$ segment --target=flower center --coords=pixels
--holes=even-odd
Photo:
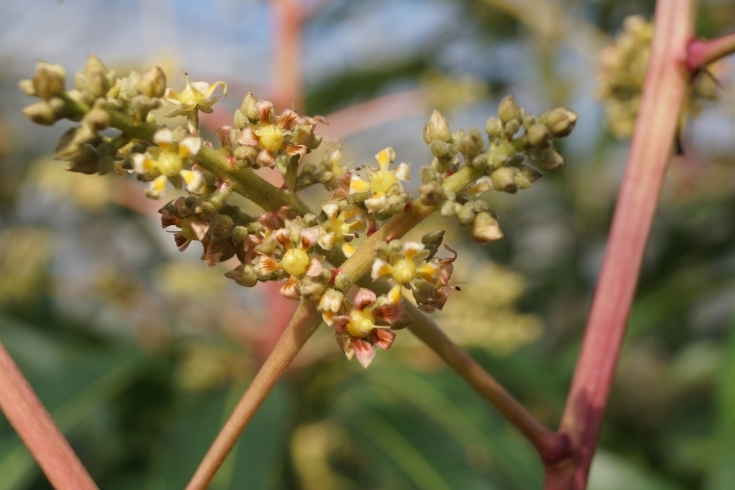
[[[281,261],[281,265],[284,271],[291,275],[298,276],[305,272],[310,261],[308,254],[304,251],[300,249],[289,249],[284,255]]]
[[[272,152],[276,151],[282,147],[284,137],[283,132],[277,125],[268,125],[261,128],[258,132],[259,141],[262,147]]]
[[[375,193],[386,193],[397,183],[397,179],[391,171],[383,169],[381,169],[371,174],[370,178],[371,190]]]
[[[414,261],[410,259],[400,259],[397,263],[393,265],[391,274],[394,280],[401,284],[405,284],[410,282],[414,277],[416,270],[416,265]]]
[[[174,153],[163,151],[159,156],[156,163],[162,175],[169,177],[174,177],[182,170],[183,164],[181,157]]]
[[[361,338],[367,336],[368,333],[375,328],[374,319],[372,313],[368,310],[354,310],[350,315],[350,320],[346,326],[348,333],[352,336]]]

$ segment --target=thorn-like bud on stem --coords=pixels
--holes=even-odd
[[[423,138],[426,144],[430,144],[433,140],[438,140],[443,142],[447,142],[451,141],[451,133],[450,128],[445,118],[441,115],[439,111],[435,109],[427,123],[425,125],[423,131]]]
[[[155,98],[159,98],[164,95],[166,87],[166,78],[164,72],[160,67],[156,66],[144,73],[139,80],[137,86],[138,90],[144,95]]]
[[[238,284],[245,287],[252,287],[256,285],[258,281],[258,278],[252,265],[242,264],[233,270],[225,274],[225,276],[234,280]]]
[[[519,123],[523,115],[520,107],[512,95],[508,95],[502,99],[498,109],[498,117],[503,124],[513,121],[518,121]]]
[[[469,229],[470,235],[476,242],[485,243],[498,240],[502,238],[503,234],[496,219],[488,212],[479,212],[472,222]]]
[[[554,138],[561,138],[569,135],[574,128],[578,117],[572,110],[560,107],[545,112],[539,116],[539,123],[546,125]]]

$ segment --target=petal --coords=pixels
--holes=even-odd
[[[439,278],[440,269],[433,264],[425,263],[418,266],[416,270],[416,275],[421,278],[425,280],[430,282],[435,283]]]
[[[202,189],[205,183],[204,177],[202,173],[197,171],[181,170],[180,175],[183,179],[186,185],[186,189],[192,193],[199,193]]]
[[[369,192],[371,189],[369,183],[363,180],[356,174],[352,174],[349,187],[349,194],[362,193]]]
[[[353,360],[351,359],[355,356],[355,352],[351,342],[351,339],[349,335],[345,333],[336,333],[335,335],[337,343],[345,355],[348,360]]]
[[[390,304],[397,304],[401,302],[402,298],[401,289],[401,285],[394,285],[386,296]]]
[[[236,139],[237,143],[244,145],[253,146],[257,146],[259,141],[258,137],[249,125],[243,129],[238,135]]]
[[[299,286],[298,279],[292,275],[286,283],[281,287],[280,291],[281,295],[288,298],[295,299],[299,299],[300,296],[299,291]]]
[[[396,334],[390,330],[381,328],[377,328],[371,331],[370,336],[376,346],[380,347],[385,350],[388,350],[392,345],[395,339]]]
[[[292,248],[291,237],[291,230],[288,228],[281,228],[272,233],[272,238],[284,247],[288,249]]]
[[[392,147],[388,147],[380,151],[375,157],[379,164],[381,168],[386,169],[395,159],[396,154]]]
[[[180,252],[182,252],[187,249],[191,241],[191,240],[187,239],[180,233],[174,233],[174,239],[177,247]]]
[[[165,194],[165,190],[167,179],[165,176],[159,176],[151,182],[146,190],[146,197],[157,199],[161,197]]]
[[[346,315],[340,315],[332,317],[332,325],[336,330],[337,333],[346,333],[346,324],[350,322],[350,317]]]
[[[319,237],[318,242],[319,246],[323,249],[328,251],[332,249],[335,240],[334,233],[324,233]]]
[[[477,196],[483,193],[494,189],[492,182],[489,176],[483,176],[476,180],[476,181],[466,188],[464,192],[473,196]]]
[[[189,220],[189,225],[199,241],[203,241],[209,228],[209,223],[201,220]]]
[[[273,167],[276,163],[275,159],[272,154],[272,153],[267,150],[263,149],[258,154],[256,158],[256,164],[265,167]]]
[[[402,163],[394,170],[394,174],[400,181],[404,181],[408,182],[410,179],[410,168],[408,163]]]
[[[143,174],[147,173],[150,169],[155,168],[155,161],[151,160],[141,153],[135,153],[132,157],[133,168],[136,173]]]
[[[374,195],[370,198],[365,200],[364,203],[369,212],[377,212],[381,211],[385,208],[386,200],[386,195],[382,192]]]
[[[201,138],[192,136],[190,136],[183,139],[179,142],[179,156],[185,157],[190,155],[194,155],[198,154],[202,144]]]
[[[261,124],[265,125],[269,124],[269,119],[270,115],[274,108],[272,103],[268,101],[259,101],[255,104],[258,111],[258,118]]]
[[[361,311],[370,306],[376,303],[376,294],[371,290],[364,288],[360,288],[357,293],[355,297],[355,307]]]
[[[339,212],[339,205],[335,202],[328,201],[322,204],[321,207],[324,212],[329,219],[334,219],[338,216]]]
[[[405,257],[409,259],[413,259],[416,255],[424,249],[424,245],[420,243],[416,242],[404,242],[402,250],[405,255]]]
[[[376,258],[373,264],[371,271],[371,279],[376,280],[387,275],[391,274],[392,270],[392,266],[380,258]]]
[[[155,144],[165,151],[169,148],[172,143],[174,142],[173,133],[169,128],[163,128],[154,133],[153,140]]]
[[[343,243],[342,247],[341,248],[344,255],[348,258],[352,256],[356,250],[356,247],[348,243]]]
[[[304,145],[287,145],[285,148],[285,153],[290,156],[299,155],[299,161],[301,161],[307,152],[307,147]]]
[[[403,311],[403,304],[383,304],[372,311],[373,315],[376,320],[381,320],[389,324],[394,322],[401,318]]]
[[[266,276],[271,274],[275,272],[280,269],[280,265],[277,260],[266,256],[262,256],[258,264],[258,268],[260,273]]]
[[[334,313],[338,312],[341,308],[343,303],[344,297],[343,293],[332,288],[328,288],[322,295],[319,302],[318,307],[319,311],[326,311]]]
[[[197,81],[199,82],[193,82],[189,83],[189,86],[195,93],[202,94],[202,95],[210,89],[210,84],[206,82],[202,81]]]
[[[314,226],[314,227],[305,228],[301,230],[299,234],[301,243],[301,248],[304,250],[308,250],[316,244],[319,237],[320,232],[318,227]]]
[[[217,87],[218,86],[222,86],[223,93],[226,97],[228,95],[228,91],[227,84],[222,81],[218,81],[201,91],[204,95],[204,97],[208,99],[212,94]],[[205,82],[194,82],[199,83],[206,84]]]
[[[294,127],[297,123],[299,119],[299,115],[295,112],[289,109],[287,109],[279,115],[275,117],[275,121],[276,125],[282,129],[288,130]]]
[[[306,275],[311,277],[315,277],[320,275],[323,269],[323,267],[320,260],[315,257],[313,257],[307,266]]]
[[[363,368],[367,368],[371,363],[375,356],[375,350],[371,343],[367,341],[362,339],[352,338],[351,343],[354,350],[355,356]]]

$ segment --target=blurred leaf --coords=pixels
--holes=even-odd
[[[291,410],[291,393],[287,386],[280,382],[272,391],[246,429],[217,474],[211,486],[212,490],[239,489],[243,488],[269,490],[280,488],[281,461],[286,447],[290,424]],[[230,388],[182,397],[176,405],[178,413],[173,420],[162,463],[155,471],[147,488],[176,489],[184,488],[230,414],[250,383],[239,383]]]
[[[593,460],[588,486],[589,490],[675,490],[680,488],[665,481],[646,468],[635,464],[617,455],[598,449]]]

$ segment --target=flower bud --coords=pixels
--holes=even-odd
[[[555,170],[564,166],[565,162],[563,157],[553,149],[546,150],[533,152],[531,156],[539,165],[542,170]]]
[[[485,130],[490,138],[500,138],[503,134],[503,125],[499,119],[494,117],[490,117],[486,123]]]
[[[437,181],[419,185],[419,199],[422,204],[429,206],[437,205],[445,201],[445,194],[443,186]]]
[[[486,243],[498,240],[502,238],[503,234],[496,219],[489,212],[480,212],[472,222],[469,229],[471,237],[476,241],[480,243]]]
[[[532,124],[527,130],[527,135],[528,141],[532,146],[540,147],[546,144],[551,138],[551,133],[547,126],[542,124]]]
[[[502,99],[498,109],[498,117],[503,124],[505,124],[511,121],[520,121],[522,117],[522,113],[521,109],[512,95],[509,95]]]
[[[240,110],[246,118],[253,122],[257,121],[259,112],[257,106],[257,99],[253,96],[252,92],[248,92],[248,93],[241,103]]]
[[[537,169],[531,166],[526,164],[522,164],[519,168],[519,172],[530,182],[532,183],[541,178],[543,174]]]
[[[575,126],[578,116],[572,111],[568,109],[559,107],[545,112],[539,116],[539,122],[546,125],[554,138],[559,138],[567,136],[571,133]]]
[[[421,241],[425,248],[430,251],[430,255],[424,260],[429,261],[435,254],[438,250],[442,243],[445,232],[443,229],[438,231],[430,232],[422,236]]]
[[[240,109],[235,110],[234,118],[234,122],[235,126],[239,129],[243,129],[248,123],[249,122],[247,118]]]
[[[105,129],[109,127],[110,122],[110,118],[109,113],[105,110],[98,108],[94,108],[89,111],[83,118],[83,124],[89,128],[96,133]]]
[[[502,167],[493,171],[490,176],[495,190],[509,193],[513,193],[517,192],[517,186],[515,180],[515,175],[518,171],[517,169],[510,167]]]
[[[238,284],[245,287],[252,287],[256,285],[258,281],[258,278],[254,270],[253,266],[246,264],[242,264],[233,270],[225,274],[225,277],[232,279]]]
[[[46,100],[63,93],[65,89],[65,82],[66,72],[62,66],[57,64],[55,65],[43,62],[38,62],[36,72],[32,79],[33,88],[36,96]]]
[[[210,221],[210,227],[209,229],[214,237],[219,238],[226,238],[233,234],[234,224],[232,217],[222,214],[216,214]]]
[[[519,120],[515,119],[506,123],[504,127],[504,132],[507,137],[512,138],[516,134],[517,134],[520,129],[521,125]]]
[[[28,96],[37,96],[33,83],[33,80],[29,79],[24,79],[19,81],[18,85],[21,91]]]
[[[137,88],[140,93],[148,97],[159,98],[164,95],[166,87],[166,77],[161,67],[155,66],[142,75],[137,84]]]
[[[57,119],[56,113],[50,104],[44,101],[27,106],[21,112],[34,123],[42,125],[51,125],[55,123]]]
[[[472,203],[473,202],[468,202],[460,209],[456,216],[459,223],[462,227],[466,227],[472,223],[475,218],[477,214]]]
[[[463,154],[468,161],[470,161],[482,151],[484,145],[479,130],[472,128],[469,132],[464,135],[458,144],[458,151]]]
[[[90,175],[98,173],[99,167],[99,157],[92,149],[87,146],[85,146],[80,149],[79,155],[73,160],[69,164],[65,169],[68,171]]]
[[[451,139],[451,132],[448,124],[445,118],[441,115],[439,111],[435,109],[427,123],[425,125],[423,131],[423,138],[426,144],[430,144],[432,141],[437,140],[445,142],[449,142]]]
[[[448,143],[438,140],[432,140],[429,146],[430,150],[435,157],[440,158],[449,158],[453,157],[456,153],[456,149],[452,144]]]

